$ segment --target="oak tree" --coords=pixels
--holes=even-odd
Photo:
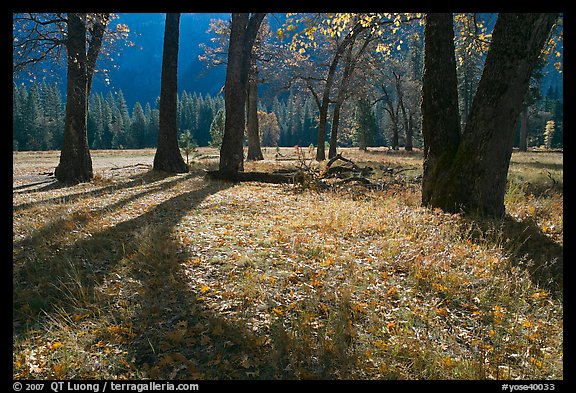
[[[162,67],[159,121],[159,127],[157,149],[155,154],[153,168],[172,173],[184,173],[188,172],[188,168],[181,155],[178,143],[177,110],[177,71],[178,57],[180,13],[167,13],[166,18]]]
[[[437,207],[449,212],[474,212],[490,216],[501,216],[505,214],[504,198],[506,190],[508,169],[511,156],[515,127],[528,87],[530,76],[558,14],[550,13],[500,13],[495,25],[482,76],[477,89],[464,130],[460,135],[453,24],[452,14],[430,14],[426,15],[425,38],[425,66],[422,91],[422,122],[424,141],[424,170],[422,188],[422,201],[425,206]]]
[[[245,122],[245,112],[249,72],[252,49],[260,26],[266,14],[262,13],[232,13],[225,85],[225,127],[220,151],[219,174],[222,178],[234,179],[239,171],[243,171],[243,142]]]
[[[67,87],[66,110],[64,137],[59,163],[54,172],[56,178],[63,183],[77,183],[90,181],[93,176],[92,164],[87,137],[87,105],[97,58],[102,44],[104,31],[109,20],[109,14],[105,14],[95,17],[96,21],[92,24],[91,39],[87,48],[86,38],[88,17],[86,13],[67,13],[67,34],[66,43],[68,70],[67,77]]]

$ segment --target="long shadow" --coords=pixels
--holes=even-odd
[[[61,295],[69,293],[71,286],[81,290],[81,297],[86,303],[86,307],[98,307],[98,295],[94,289],[102,283],[105,276],[127,255],[136,251],[137,245],[136,239],[140,228],[151,225],[169,229],[207,196],[220,191],[229,186],[219,182],[208,182],[201,188],[184,193],[161,203],[138,217],[122,222],[115,226],[104,230],[61,249],[50,249],[37,252],[38,248],[50,240],[44,232],[42,241],[32,239],[20,244],[19,254],[13,270],[13,307],[14,335],[18,336],[26,331],[26,318],[35,313],[46,315],[32,322],[40,323],[56,310],[71,312],[78,308],[79,304],[71,304]],[[26,295],[21,298],[17,295]]]
[[[512,265],[526,270],[535,284],[551,292],[556,299],[562,299],[563,281],[563,246],[559,244],[542,232],[536,223],[532,220],[518,221],[507,214],[502,220],[493,220],[473,219],[480,230],[478,236],[503,246],[510,258]]]
[[[130,275],[142,285],[138,300],[138,311],[127,318],[118,318],[119,323],[135,327],[136,338],[130,345],[126,359],[133,359],[133,368],[146,373],[145,377],[154,379],[219,380],[264,379],[301,379],[302,369],[306,369],[307,378],[318,379],[332,378],[336,375],[346,376],[347,369],[355,360],[355,355],[343,361],[344,353],[322,354],[302,359],[291,352],[314,354],[299,337],[286,334],[281,318],[271,324],[270,329],[251,330],[242,316],[229,317],[220,308],[229,311],[241,306],[228,303],[225,296],[212,293],[201,285],[195,286],[188,277],[195,275],[195,269],[201,269],[198,264],[182,262],[192,259],[192,253],[171,236],[170,230],[176,222],[171,220],[149,225],[140,232],[146,235],[140,237],[139,252],[132,258]],[[208,306],[204,298],[208,296],[216,296],[219,300],[216,306]]]
[[[21,184],[23,185],[13,187],[13,192],[16,193],[23,193],[21,194],[28,193],[37,192],[37,189],[51,186],[52,184],[57,182],[58,181],[53,178],[49,177],[46,177],[46,179],[39,181],[31,183]],[[41,185],[42,183],[44,186],[28,190],[20,191],[20,190]],[[45,183],[50,183],[48,184]]]
[[[131,261],[132,270],[130,275],[139,281],[143,287],[138,300],[139,311],[127,319],[119,319],[120,323],[136,327],[137,336],[130,345],[126,359],[133,359],[133,367],[152,379],[186,379],[190,380],[205,379],[272,379],[276,368],[270,361],[269,349],[262,346],[262,338],[239,321],[230,319],[206,306],[203,299],[208,294],[190,284],[186,277],[194,273],[194,267],[181,262],[186,259],[186,251],[169,235],[171,222],[163,222],[158,226],[150,227],[142,242],[154,239],[154,244],[135,258]]]
[[[51,240],[70,230],[71,225],[76,230],[80,230],[92,220],[98,219],[103,215],[114,211],[120,209],[127,204],[151,193],[167,189],[180,182],[188,179],[193,176],[198,176],[191,173],[184,176],[177,176],[173,179],[154,186],[149,187],[138,193],[133,194],[112,204],[92,209],[84,210],[71,214],[63,215],[51,221],[46,225],[35,231],[28,237],[13,242],[13,249],[16,250],[26,247],[32,247],[44,244],[51,244]],[[130,182],[132,186],[142,184]],[[113,192],[108,189],[107,193]],[[126,186],[121,189],[129,188]],[[97,193],[99,197],[102,194]],[[76,200],[80,199],[79,195]]]
[[[506,216],[503,228],[506,239],[513,245],[509,251],[513,257],[513,262],[522,267],[526,268],[534,282],[552,292],[557,296],[561,296],[563,288],[563,246],[559,244],[543,233],[536,223],[532,220],[517,221],[512,216]]]
[[[127,181],[102,187],[91,191],[75,193],[60,197],[56,197],[38,201],[28,202],[13,206],[13,212],[16,212],[33,207],[40,204],[53,203],[59,203],[63,200],[71,202],[85,198],[102,196],[123,189],[149,183],[157,182],[174,175],[161,171],[151,170],[143,174],[139,174],[131,175]],[[52,190],[56,189],[69,188],[68,186],[56,181],[45,186],[32,190],[23,191],[18,193],[33,193]],[[183,177],[178,175],[177,179]]]
[[[53,315],[77,315],[81,313],[110,316],[112,325],[131,328],[130,339],[124,347],[128,352],[120,355],[125,360],[113,366],[117,376],[130,369],[154,379],[249,379],[298,378],[294,371],[286,366],[289,362],[288,348],[299,348],[298,337],[288,337],[283,329],[281,320],[275,325],[279,328],[267,337],[248,328],[241,318],[229,318],[221,312],[209,308],[201,298],[206,295],[204,288],[197,288],[190,284],[189,275],[194,275],[194,264],[184,263],[191,255],[172,234],[173,228],[208,196],[230,187],[232,183],[208,181],[198,188],[181,194],[163,202],[141,215],[78,241],[41,259],[36,256],[35,247],[29,247],[14,270],[13,283],[13,340],[22,339],[31,328],[40,328]],[[118,293],[104,295],[101,289],[115,280],[120,280],[124,284],[137,282],[139,287],[128,296]],[[329,376],[331,371],[341,366],[330,360],[320,375],[316,373],[312,377],[321,378]],[[102,328],[87,346],[111,339]],[[81,299],[67,298],[71,283],[81,290]],[[34,307],[37,312],[29,321],[25,319]],[[129,307],[116,307],[120,301],[129,303]],[[73,272],[72,283],[66,271]]]

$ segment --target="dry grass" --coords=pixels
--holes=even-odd
[[[204,179],[201,169],[213,168],[217,162],[213,149],[200,149],[189,174],[171,176],[149,170],[154,151],[94,152],[95,181],[61,189],[40,173],[53,171],[58,153],[14,153],[13,232],[13,378],[36,379],[463,379],[563,379],[563,304],[561,292],[561,270],[563,243],[562,155],[557,153],[514,153],[507,204],[508,218],[501,220],[478,220],[419,207],[419,193],[411,180],[421,172],[421,155],[381,150],[367,153],[347,149],[343,154],[364,165],[417,168],[404,173],[407,187],[395,178],[395,185],[376,192],[354,188],[331,192],[296,191],[292,186],[249,183],[234,185]],[[268,148],[265,162],[246,163],[246,170],[270,170],[295,163],[274,160],[275,149]]]

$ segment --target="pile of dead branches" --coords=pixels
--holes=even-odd
[[[419,183],[419,176],[410,180],[399,174],[403,172],[418,169],[413,167],[389,167],[381,165],[376,169],[369,166],[360,166],[350,159],[338,154],[324,163],[320,163],[307,155],[299,148],[296,153],[294,168],[288,168],[270,173],[266,172],[240,172],[232,174],[223,174],[218,171],[208,171],[206,175],[210,178],[237,182],[250,181],[281,184],[292,184],[299,190],[309,189],[318,191],[327,190],[341,190],[347,187],[359,186],[373,190],[383,190],[392,186],[405,186],[407,182]]]
[[[297,186],[306,189],[325,190],[334,189],[343,189],[347,187],[358,186],[373,190],[382,190],[394,186],[404,186],[408,182],[419,183],[420,176],[410,180],[400,174],[406,171],[416,170],[418,168],[408,167],[389,167],[381,165],[376,169],[369,166],[360,166],[350,159],[342,156],[341,152],[327,161],[325,165],[319,165],[316,161],[299,158],[297,166],[297,171],[294,178],[298,180]]]

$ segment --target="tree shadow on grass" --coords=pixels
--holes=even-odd
[[[250,329],[244,317],[231,317],[227,308],[208,306],[203,298],[210,295],[221,296],[190,279],[195,273],[192,259],[194,243],[184,247],[172,232],[184,216],[197,214],[193,210],[207,197],[230,187],[231,183],[199,180],[191,185],[191,190],[160,203],[145,213],[94,234],[65,247],[37,252],[42,242],[32,240],[15,264],[13,279],[13,338],[16,343],[26,338],[31,329],[45,330],[51,319],[72,321],[68,328],[73,332],[85,325],[87,330],[99,330],[83,342],[83,351],[90,354],[102,345],[112,345],[108,349],[117,351],[119,344],[123,351],[111,356],[117,360],[102,364],[104,375],[143,377],[158,379],[250,379],[299,378],[303,376],[290,367],[296,364],[311,371],[307,375],[312,378],[328,378],[335,375],[344,375],[356,358],[349,359],[345,349],[335,355],[330,351],[319,357],[299,339],[286,333],[281,319],[272,324],[268,332]],[[72,375],[85,376],[79,369]],[[49,231],[42,236],[49,241]],[[136,199],[143,195],[139,194],[130,197]]]
[[[131,259],[129,275],[140,283],[142,289],[138,292],[137,311],[118,320],[127,325],[136,327],[137,336],[131,344],[126,358],[135,370],[152,379],[206,379],[210,380],[332,378],[336,375],[346,377],[357,360],[355,354],[349,353],[350,343],[342,349],[337,345],[329,352],[310,336],[316,333],[312,327],[305,328],[295,335],[291,335],[286,331],[282,317],[272,322],[268,327],[252,328],[246,323],[258,314],[243,315],[240,304],[226,301],[226,294],[190,279],[200,273],[201,263],[192,263],[194,253],[179,243],[170,233],[169,222],[157,226],[149,225],[141,229],[138,250]],[[341,320],[334,330],[344,330],[349,320]],[[233,260],[222,253],[222,265]],[[311,344],[319,345],[319,352],[311,348]],[[206,302],[207,297],[215,298],[217,302]]]
[[[13,293],[14,335],[24,333],[27,323],[23,318],[43,312],[47,314],[57,309],[72,313],[74,308],[100,307],[95,289],[103,280],[107,274],[117,266],[126,255],[135,252],[136,245],[134,240],[139,228],[148,225],[154,225],[170,228],[207,196],[229,186],[219,182],[208,182],[197,188],[160,203],[145,213],[137,217],[123,222],[61,248],[52,247],[51,242],[58,233],[52,234],[53,228],[42,228],[32,236],[14,244]],[[148,190],[142,193],[131,196],[130,200],[138,199],[152,190]],[[123,200],[108,208],[117,209],[128,201]],[[69,230],[62,220],[56,220],[56,225],[64,226],[64,230]],[[88,214],[84,216],[86,222],[95,218]],[[174,179],[171,183],[184,180],[187,176]],[[168,183],[160,187],[169,187]]]
[[[128,203],[135,201],[153,192],[161,191],[169,188],[180,182],[198,175],[192,174],[173,176],[173,179],[154,185],[154,183],[169,177],[169,174],[162,172],[160,173],[153,173],[144,175],[145,180],[134,179],[111,188],[99,189],[83,193],[77,193],[72,195],[72,200],[66,199],[66,203],[71,202],[77,202],[92,196],[100,197],[117,191],[144,184],[151,184],[151,186],[107,206],[90,209],[82,209],[71,214],[63,214],[57,218],[49,222],[38,230],[34,231],[32,235],[20,240],[13,242],[13,249],[18,250],[23,248],[49,246],[57,242],[53,241],[71,230],[79,231],[91,221],[99,219],[105,214],[119,210]],[[31,203],[20,205],[14,211],[20,211],[26,208],[31,208],[41,202],[31,202]],[[51,198],[48,203],[61,204],[59,198]],[[60,205],[65,208],[67,204]]]
[[[542,232],[537,223],[530,219],[519,221],[507,214],[502,220],[473,219],[480,232],[477,236],[487,239],[497,245],[501,245],[509,256],[513,266],[522,268],[528,272],[533,283],[549,291],[557,299],[562,299],[563,283],[563,246],[559,244]]]
[[[129,176],[128,180],[108,185],[89,191],[82,191],[59,197],[55,197],[44,200],[34,201],[20,204],[13,207],[13,212],[17,212],[26,209],[30,208],[39,204],[68,202],[72,202],[90,197],[96,197],[105,195],[120,190],[151,183],[161,181],[174,175],[163,171],[151,170],[144,173],[136,174]],[[18,194],[29,193],[34,193],[59,189],[68,189],[72,187],[57,181],[54,181],[42,187],[19,191],[18,189],[25,186],[18,186],[13,188]],[[175,181],[181,180],[185,177],[181,175],[175,177]],[[191,173],[186,176],[195,174]]]

